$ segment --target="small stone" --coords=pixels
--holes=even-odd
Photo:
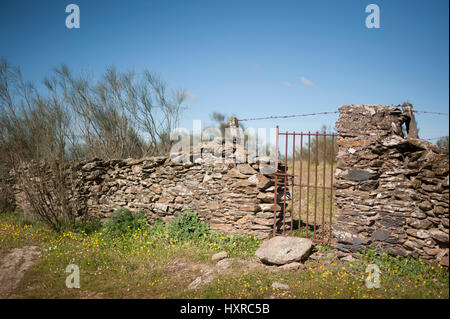
[[[430,235],[427,231],[423,230],[411,229],[406,229],[406,233],[409,235],[422,239],[426,239],[430,237]]]
[[[248,164],[241,164],[237,166],[238,171],[243,174],[248,175],[253,175],[257,173],[258,172],[254,169]]]
[[[279,282],[275,282],[273,283],[272,284],[272,288],[277,289],[284,290],[288,290],[291,288],[287,285]]]
[[[223,175],[220,173],[214,173],[211,175],[213,179],[222,179]]]
[[[90,162],[92,163],[88,163],[84,165],[81,169],[81,170],[86,171],[90,171],[94,169],[98,164],[97,162]]]
[[[213,177],[211,175],[205,174],[202,182],[205,183],[209,181],[210,179],[211,181]]]
[[[418,204],[420,205],[418,205],[420,209],[424,211],[428,211],[432,209],[433,208],[432,204],[428,201],[424,201],[420,203]]]
[[[410,250],[413,250],[417,248],[417,246],[414,241],[408,240],[402,245],[406,248]]]
[[[439,263],[443,266],[448,267],[449,267],[449,256],[447,255],[445,256],[443,256],[440,261]]]
[[[251,176],[248,179],[249,182],[256,185],[260,190],[264,190],[270,186],[271,186],[272,182],[272,180],[261,174],[255,174]]]
[[[279,267],[282,270],[291,271],[300,269],[304,269],[304,264],[297,262],[291,262],[293,263],[286,264]]]
[[[231,171],[230,169],[226,175],[229,178],[237,178],[244,179],[248,178],[248,176],[243,174],[236,169],[237,168],[232,168]]]
[[[341,261],[350,262],[354,262],[356,260],[352,255],[348,255],[340,259]]]
[[[262,212],[274,212],[275,207],[277,212],[281,211],[281,206],[277,204],[276,207],[273,203],[271,204],[260,204],[259,206]]]
[[[201,284],[202,283],[202,279],[200,275],[199,277],[197,277],[194,281],[189,284],[188,289],[193,290],[193,289],[197,289]]]
[[[346,178],[349,180],[354,181],[361,181],[369,179],[373,176],[372,175],[370,172],[362,170],[358,170],[354,169],[352,170],[348,170]]]
[[[422,219],[426,218],[427,215],[425,213],[417,211],[415,211],[411,213],[411,217]]]
[[[405,144],[409,143],[408,142],[407,140],[397,135],[392,135],[382,140],[381,143],[384,146],[388,147],[393,146],[397,146]]]
[[[431,229],[430,231],[429,229],[429,234],[430,234],[432,238],[439,242],[448,244],[449,240],[449,235],[437,229]]]
[[[228,258],[229,256],[228,252],[224,251],[217,253],[212,256],[212,261],[219,261],[223,259]]]
[[[433,256],[438,254],[439,253],[439,249],[433,248],[423,247],[423,250],[429,255],[433,255]]]
[[[274,165],[262,165],[261,163],[259,170],[261,174],[266,175],[270,175],[275,173],[276,171]]]
[[[373,240],[384,241],[389,237],[390,233],[389,231],[383,229],[379,229],[372,233],[371,237]]]
[[[270,192],[261,192],[257,194],[257,199],[261,200],[262,202],[269,203],[273,203],[274,201],[274,193]]]
[[[166,212],[169,206],[165,204],[161,203],[155,203],[154,206],[155,209],[158,210],[163,211],[161,212]]]
[[[215,266],[222,270],[226,270],[226,269],[230,268],[233,263],[234,260],[231,258],[224,258],[226,259],[219,260]]]
[[[418,219],[414,219],[410,221],[409,220],[409,225],[415,228],[420,229],[426,229],[430,228],[431,225],[432,227],[432,222],[426,219],[416,220]]]

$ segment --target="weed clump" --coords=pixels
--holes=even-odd
[[[120,236],[120,235],[135,231],[139,229],[147,229],[149,225],[143,213],[132,213],[127,209],[118,209],[106,223],[104,228],[106,233],[116,236]]]
[[[87,234],[91,234],[92,233],[100,230],[103,226],[99,218],[92,217],[87,219],[77,220],[74,222],[73,229],[76,232],[83,232]]]
[[[167,225],[167,230],[169,237],[184,241],[185,240],[193,240],[200,239],[201,237],[210,233],[210,228],[208,224],[201,222],[196,213],[188,210],[181,213],[173,220]]]

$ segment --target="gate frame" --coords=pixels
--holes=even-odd
[[[309,238],[309,192],[310,188],[314,188],[314,214],[313,235],[311,239],[316,242],[319,241],[316,237],[317,218],[317,195],[318,189],[322,189],[322,234],[320,242],[325,243],[325,190],[330,190],[329,226],[328,235],[328,243],[330,243],[332,238],[333,197],[333,193],[334,161],[333,162],[334,154],[335,142],[337,134],[333,133],[320,132],[312,133],[302,133],[290,132],[288,131],[280,133],[278,124],[276,127],[276,151],[275,168],[274,211],[273,236],[277,236],[277,211],[278,187],[282,184],[284,194],[282,212],[283,219],[282,224],[282,235],[286,235],[286,190],[288,186],[288,179],[292,180],[292,194],[290,194],[291,206],[290,220],[291,218],[290,235],[293,236],[293,228],[295,188],[298,187],[299,195],[298,203],[299,231],[298,237],[300,237],[301,222],[302,196],[302,188],[306,187],[307,191],[306,228],[306,238]],[[323,163],[323,177],[322,186],[318,186],[317,174],[318,170],[318,153],[319,143],[316,142],[315,151],[315,174],[314,185],[310,185],[311,136],[314,136],[318,142],[321,135],[324,139],[323,148],[323,154],[322,159]],[[302,184],[303,154],[303,137],[308,135],[308,173],[307,184]],[[284,172],[279,171],[279,135],[286,135],[284,166]],[[326,188],[326,170],[327,152],[326,145],[327,137],[331,137],[330,186]],[[296,179],[295,170],[295,137],[300,135],[300,165],[298,177],[299,183],[295,183]],[[289,139],[289,135],[293,136],[292,146],[292,174],[288,174],[288,163],[287,159]],[[277,182],[279,177],[285,181],[282,183]]]

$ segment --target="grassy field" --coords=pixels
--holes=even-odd
[[[294,166],[291,159],[287,161],[288,174],[295,174],[295,184],[304,186],[292,186],[292,179],[288,183],[288,188],[291,199],[287,199],[286,204],[286,223],[291,217],[291,212],[293,213],[294,227],[294,233],[306,237],[306,235],[313,236],[314,230],[314,225],[316,225],[316,234],[317,238],[328,237],[330,223],[336,214],[337,208],[332,198],[331,190],[326,188],[331,188],[331,178],[337,163],[334,163],[332,168],[330,162],[319,161],[316,167],[316,163],[312,161],[308,164],[307,160],[300,161],[296,160]],[[284,194],[281,194],[281,198],[280,205],[283,205]]]
[[[181,240],[173,237],[168,229],[161,224],[143,229],[137,228],[121,235],[110,235],[102,229],[88,233],[82,230],[57,233],[36,222],[21,218],[19,214],[0,214],[0,251],[3,256],[13,247],[36,245],[42,249],[42,256],[26,274],[24,279],[10,296],[18,298],[350,298],[449,298],[449,279],[447,270],[440,265],[432,266],[420,261],[394,257],[386,255],[378,256],[370,252],[351,263],[344,263],[333,257],[306,261],[304,270],[281,271],[259,264],[253,254],[260,243],[256,238],[249,236],[242,237],[207,233],[197,238]],[[207,270],[215,266],[210,257],[222,249],[228,251],[234,262],[230,269],[220,273],[206,286],[192,290],[188,289],[189,284]],[[66,273],[65,269],[68,264],[79,265],[81,289],[70,289],[65,286]],[[367,265],[376,263],[380,269],[380,288],[366,288],[365,281],[368,275],[365,271]],[[272,288],[273,281],[289,284],[290,289],[286,291]],[[333,251],[328,246],[316,246],[325,255]]]

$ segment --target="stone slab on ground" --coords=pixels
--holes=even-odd
[[[284,284],[279,282],[276,282],[272,283],[272,288],[277,289],[284,290],[288,290],[291,288],[286,284]]]
[[[222,252],[217,253],[212,256],[212,261],[216,261],[216,262],[229,257],[229,256],[228,252],[224,251],[220,251]]]
[[[225,270],[229,268],[230,268],[234,261],[232,258],[226,258],[217,262],[216,267],[217,268],[220,270]]]
[[[297,262],[291,262],[293,263],[286,264],[279,267],[281,270],[292,271],[300,269],[304,269],[305,268],[304,264]]]
[[[255,254],[262,262],[268,264],[283,265],[304,260],[309,254],[313,245],[311,240],[304,238],[281,236],[276,236],[262,243]]]

